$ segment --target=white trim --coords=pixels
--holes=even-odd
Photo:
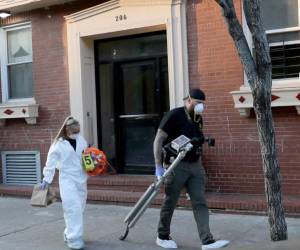
[[[299,44],[300,42],[300,40],[294,40],[292,41],[285,42],[283,43],[284,42],[269,43],[269,46],[272,47],[276,46],[280,46],[284,44],[284,45],[288,45]]]
[[[279,107],[294,106],[296,109],[298,114],[300,115],[299,110],[300,105],[300,101],[297,96],[300,94],[300,89],[299,84],[297,87],[291,86],[293,87],[282,87],[272,88],[272,95],[275,95],[279,98],[271,102],[271,107]],[[239,111],[241,116],[248,116],[250,115],[250,111],[253,107],[253,99],[251,91],[249,87],[244,87],[239,90],[230,92],[233,97],[235,108]],[[242,102],[239,98],[243,98]]]
[[[250,49],[251,55],[253,51],[251,48],[254,46],[252,46],[253,42],[251,33],[247,24],[247,23],[243,7],[243,0],[242,3],[242,25],[245,37],[247,42]],[[244,70],[243,69],[244,80],[244,84],[245,86],[249,86],[246,74]]]
[[[2,29],[9,30],[9,31],[14,30],[26,28],[31,28],[31,22],[23,22],[21,23],[13,24],[2,26],[1,27]]]
[[[30,61],[26,61],[15,63],[7,63],[7,66],[12,66],[22,64],[26,64],[34,62],[32,60]]]
[[[1,77],[0,82],[1,80],[2,98],[2,103],[12,102],[8,95],[8,83],[9,85],[8,76],[8,67],[14,65],[24,64],[29,63],[33,63],[33,56],[31,61],[27,61],[16,63],[8,63],[7,46],[7,32],[24,29],[30,28],[32,33],[32,29],[31,22],[23,22],[25,23],[21,23],[10,25],[0,27],[0,63]],[[18,99],[13,99],[15,100],[19,100],[20,104],[21,103],[25,100],[29,99],[34,100],[34,98],[22,98]],[[34,84],[33,81],[32,84]]]
[[[12,98],[7,100],[6,103],[7,104],[36,104],[36,101],[34,97],[30,97],[32,98]]]
[[[85,137],[89,137],[89,119],[93,120],[93,137],[97,139],[97,126],[96,101],[95,92],[92,92],[92,86],[95,85],[95,74],[87,74],[87,72],[94,72],[94,51],[93,40],[133,34],[145,33],[152,31],[166,30],[167,39],[169,80],[170,108],[181,106],[183,97],[187,95],[189,87],[187,42],[186,19],[186,0],[155,0],[151,1],[137,0],[112,0],[101,4],[69,15],[65,17],[67,22],[68,44],[69,77],[70,95],[70,104],[71,114],[78,118],[83,126],[82,130]],[[127,18],[125,22],[115,22],[115,15],[126,14]],[[86,81],[91,88],[84,88]],[[93,98],[92,103],[89,99]]]
[[[275,34],[286,33],[291,32],[300,31],[300,26],[295,26],[297,27],[293,27],[278,29],[266,30],[266,34]]]
[[[4,29],[0,28],[0,61],[1,67],[0,65],[1,75],[1,82],[2,98],[2,102],[6,102],[8,99],[8,80],[7,57],[7,52],[6,33]]]

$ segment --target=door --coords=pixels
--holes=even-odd
[[[158,60],[153,59],[151,60],[144,60],[118,63],[116,67],[118,78],[115,88],[116,92],[117,130],[117,143],[118,147],[117,151],[119,161],[118,165],[123,166],[124,173],[143,174],[151,174],[154,170],[153,143],[155,135],[161,116],[161,100],[160,96],[162,93],[160,86],[160,78]]]
[[[153,174],[154,168],[154,162],[152,145],[159,122],[164,112],[169,110],[169,91],[168,70],[167,47],[167,39],[165,31],[147,33],[130,36],[113,38],[95,41],[96,86],[98,137],[98,145],[105,153],[110,163],[117,169],[118,173],[143,174]]]

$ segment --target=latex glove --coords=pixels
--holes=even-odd
[[[165,171],[165,170],[161,165],[157,165],[155,169],[155,174],[158,180],[159,179],[163,176],[163,175]]]
[[[43,180],[39,187],[41,187],[39,188],[43,190],[49,187],[49,183],[44,180]]]

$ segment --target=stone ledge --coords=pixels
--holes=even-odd
[[[223,212],[229,212],[265,213],[266,209],[265,195],[241,194],[209,193],[206,194],[209,208],[213,210],[217,210]],[[88,194],[88,201],[95,203],[103,203],[133,206],[144,192],[126,192],[118,190],[97,190],[89,189]],[[32,192],[33,187],[29,186],[14,186],[1,184],[0,187],[0,196],[30,197]],[[300,201],[298,196],[284,196],[284,207],[287,215],[300,216]],[[181,197],[177,205],[183,208],[191,208],[191,202],[182,196]],[[151,206],[157,206],[161,205],[164,196],[163,194],[159,194]],[[59,191],[58,187],[53,188],[59,198]]]
[[[271,107],[279,107],[294,106],[296,109],[299,116],[300,114],[300,87],[289,87],[285,88],[281,87],[283,88],[272,88],[272,98]],[[242,86],[239,91],[235,91],[229,92],[232,94],[235,106],[235,107],[239,112],[242,117],[249,117],[250,115],[250,111],[253,107],[253,99],[251,91],[249,87],[246,87]]]
[[[36,119],[38,116],[38,109],[39,105],[35,103],[3,103],[1,104],[0,105],[0,125],[3,126],[5,125],[5,120],[8,119],[24,118],[28,124],[36,124]]]

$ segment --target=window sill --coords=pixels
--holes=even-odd
[[[23,118],[26,120],[27,124],[36,124],[36,119],[38,116],[38,107],[39,105],[34,102],[6,102],[8,103],[4,103],[0,104],[0,125],[4,127],[6,119],[10,119]]]
[[[296,109],[299,116],[300,114],[300,86],[294,87],[289,87],[281,85],[281,86],[277,85],[272,87],[272,98],[271,107],[275,107],[294,106]],[[249,87],[245,86],[241,86],[240,90],[229,92],[232,94],[235,105],[235,107],[239,112],[242,117],[249,117],[251,108],[253,108],[253,100],[251,91]]]

